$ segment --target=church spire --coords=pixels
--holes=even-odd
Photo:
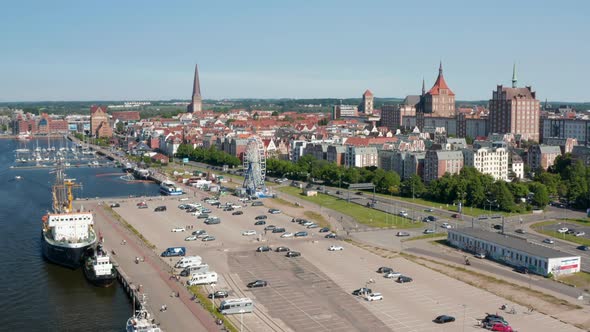
[[[439,75],[441,76],[443,73],[442,61],[441,59],[439,66]]]
[[[517,80],[516,69],[516,65],[514,62],[513,67],[512,84],[512,88],[516,88],[517,86]]]
[[[425,91],[425,82],[423,77],[422,84],[422,96],[424,96],[426,92]]]
[[[202,100],[200,88],[200,84],[198,70],[198,66],[196,63],[195,67],[193,87],[191,102],[187,107],[187,112],[192,113],[197,113],[202,111]]]

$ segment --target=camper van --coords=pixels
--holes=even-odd
[[[195,265],[200,265],[202,262],[202,258],[199,256],[189,256],[181,258],[175,265],[175,268],[183,269],[190,266]]]
[[[202,273],[192,274],[187,282],[187,285],[191,286],[196,285],[208,284],[212,284],[217,282],[218,276],[216,272],[204,272],[206,273]]]
[[[208,264],[200,263],[202,264],[188,266],[183,269],[180,273],[180,276],[186,277],[195,274],[209,272],[209,268]]]
[[[164,252],[162,252],[161,256],[164,257],[181,256],[185,256],[186,251],[185,247],[169,247],[171,248],[167,248]]]

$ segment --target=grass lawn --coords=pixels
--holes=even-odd
[[[445,233],[435,233],[431,234],[424,234],[419,236],[403,239],[402,238],[401,242],[405,242],[417,240],[427,239],[436,238],[440,238],[445,237],[448,235]]]
[[[412,222],[411,220],[401,217],[389,214],[373,209],[367,208],[358,204],[350,203],[328,195],[320,194],[314,197],[308,197],[301,194],[301,189],[288,186],[290,187],[281,187],[277,189],[278,191],[301,198],[310,202],[318,204],[322,207],[338,211],[351,217],[360,223],[368,226],[384,228],[384,227],[397,228],[417,228],[422,227],[421,222]]]
[[[316,212],[312,211],[305,211],[304,214],[307,218],[312,220],[316,222],[321,228],[325,227],[329,227],[330,225],[329,223],[324,216]]]
[[[572,274],[561,277],[557,279],[569,285],[573,285],[578,288],[583,289],[586,291],[590,291],[590,273],[582,272]]]
[[[280,204],[292,207],[298,208],[302,208],[302,206],[297,205],[292,202],[289,201],[281,198],[268,198],[271,200],[279,204]]]
[[[590,240],[583,237],[577,237],[573,235],[569,234],[559,233],[553,230],[545,229],[543,228],[546,226],[562,223],[564,221],[546,221],[544,222],[536,223],[531,226],[534,230],[540,233],[560,239],[568,241],[582,245],[590,246]],[[589,223],[582,222],[575,220],[568,220],[567,223],[573,223],[585,226]]]

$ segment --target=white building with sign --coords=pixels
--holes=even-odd
[[[541,275],[546,276],[550,273],[555,276],[579,272],[581,267],[581,260],[580,256],[576,256],[537,244],[529,243],[527,240],[515,237],[473,228],[448,229],[448,240],[450,244],[463,250],[475,253],[485,253],[486,258],[501,262],[514,267],[523,267],[527,268],[529,272]]]

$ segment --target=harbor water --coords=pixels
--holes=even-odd
[[[42,168],[21,167],[15,161],[17,149],[49,148],[50,144],[63,147],[73,144],[64,139],[51,141],[33,140],[26,143],[7,139],[0,139],[0,265],[0,331],[123,331],[126,321],[132,313],[130,301],[120,286],[115,284],[109,288],[97,288],[87,282],[81,269],[73,271],[44,261],[40,250],[41,236],[41,218],[51,207],[51,188],[54,178],[50,164]],[[112,197],[158,195],[159,186],[153,183],[125,181],[122,170],[113,166],[90,168],[85,160],[80,166],[66,169],[67,178],[75,178],[83,187],[76,191],[76,197],[103,197],[107,200]],[[106,160],[96,159],[101,164],[105,164]]]

